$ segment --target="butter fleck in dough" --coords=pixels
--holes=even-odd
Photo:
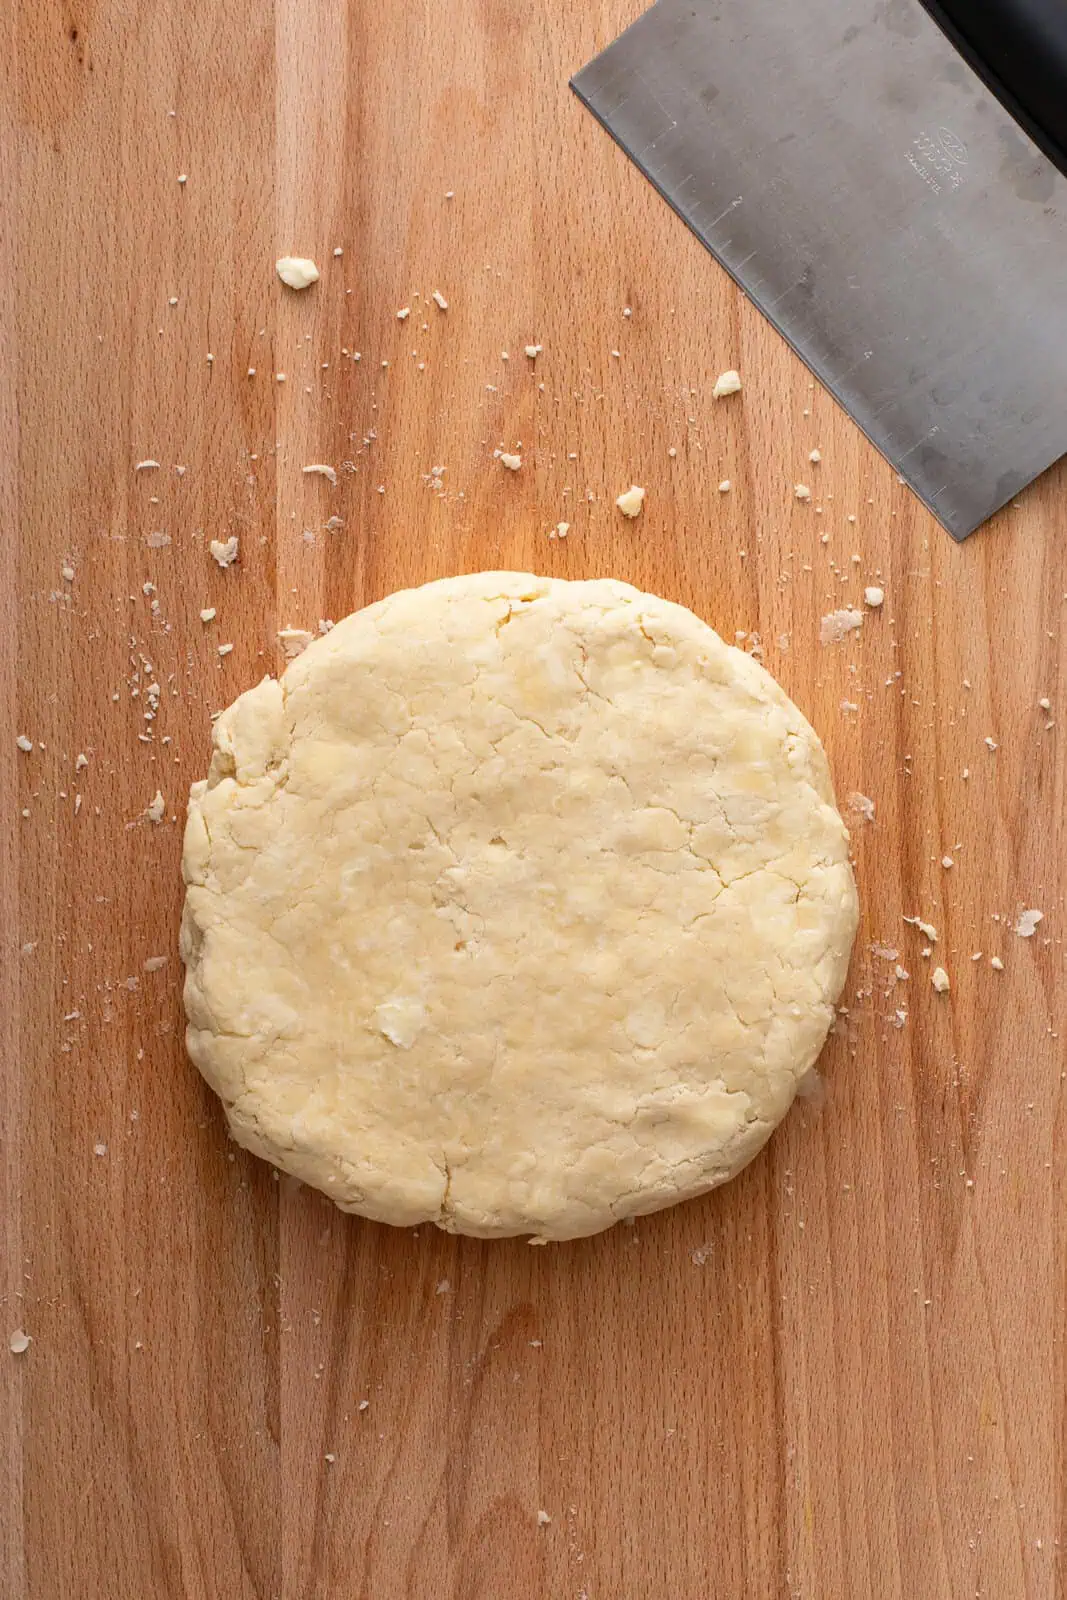
[[[183,861],[187,890],[182,930],[189,1054],[223,1102],[234,1136],[246,1147],[328,1194],[344,1209],[403,1226],[429,1220],[454,1233],[572,1239],[700,1193],[732,1177],[755,1155],[785,1113],[824,1041],[844,979],[857,919],[855,887],[823,750],[810,726],[767,673],[687,610],[614,581],[568,582],[511,573],[481,573],[391,595],[314,639],[278,681],[266,677],[216,719],[210,775],[191,789]]]

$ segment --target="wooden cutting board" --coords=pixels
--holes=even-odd
[[[567,77],[637,13],[633,0],[533,7],[510,0],[440,0],[432,7],[336,0],[59,1],[9,6],[4,26],[0,628],[4,1087],[3,1593],[13,1596],[345,1600],[932,1600],[1065,1594],[1067,1109],[1064,1001],[1067,472],[1057,469],[963,548],[952,545],[570,94]],[[177,938],[184,797],[207,763],[211,712],[282,663],[276,631],[335,619],[399,586],[484,566],[619,577],[683,602],[762,657],[823,735],[841,798],[869,796],[874,820],[852,813],[863,921],[839,1027],[821,1062],[826,1094],[803,1104],[741,1179],[703,1200],[588,1241],[543,1249],[392,1230],[350,1218],[227,1143],[218,1109],[184,1056]],[[843,644],[820,644],[820,619],[877,584],[887,598]],[[285,252],[315,256],[323,278],[304,295],[282,289],[272,265]],[[633,481],[648,489],[644,515],[625,522],[613,501]],[[220,571],[207,544],[235,533],[240,561]],[[744,392],[716,403],[715,375],[740,369]],[[1034,938],[1012,932],[1020,908],[1045,912]],[[936,925],[934,955],[904,917]],[[522,453],[519,473],[501,470],[496,448]],[[935,961],[951,974],[950,994],[930,987]],[[165,820],[143,817],[158,789]]]

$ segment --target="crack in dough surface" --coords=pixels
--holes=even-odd
[[[392,1224],[434,1223],[463,1234],[574,1238],[703,1192],[739,1172],[779,1123],[823,1044],[844,978],[857,919],[855,886],[823,751],[811,727],[767,673],[687,610],[614,581],[573,582],[488,572],[405,590],[343,620],[290,664],[279,682],[266,677],[217,718],[209,776],[191,789],[183,861],[187,889],[182,931],[189,1055],[218,1094],[237,1141],[357,1212]]]

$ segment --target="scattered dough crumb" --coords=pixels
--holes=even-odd
[[[66,562],[61,568],[61,575],[64,580],[71,583],[75,577],[75,570],[73,566]]]
[[[539,344],[530,344],[525,346],[525,355],[533,361],[542,352],[543,346]]]
[[[27,1335],[21,1328],[16,1328],[9,1337],[9,1348],[12,1354],[19,1355],[27,1351],[31,1342],[31,1336]]]
[[[220,657],[228,656],[233,650],[234,646],[232,642],[221,643],[217,648],[217,652]]]
[[[201,622],[207,624],[216,618],[216,608],[212,607],[202,608],[199,614]]]
[[[33,749],[33,744],[31,739],[24,734],[19,734],[16,739],[16,743],[19,750],[25,753],[31,753]]]
[[[567,521],[562,521],[549,531],[549,539],[564,539],[569,535],[570,525]]]
[[[146,459],[136,463],[134,470],[136,472],[160,468],[160,464],[157,460],[151,459]]]
[[[79,772],[85,769],[89,764],[88,758],[83,752],[79,752],[76,758],[75,765],[75,771]]]
[[[451,1284],[449,1279],[443,1278],[437,1284],[435,1290],[435,1295],[440,1296],[447,1294],[451,1291]]]
[[[211,539],[209,546],[210,554],[221,568],[228,568],[237,559],[239,546],[239,539],[237,535],[232,535],[224,541]]]
[[[883,589],[877,586],[868,586],[864,592],[864,599],[866,604],[870,607],[874,609],[880,608],[883,604],[885,598]]]
[[[810,487],[803,483],[796,483],[794,487],[794,494],[796,499],[800,501],[810,501],[811,497],[811,492]]]
[[[990,959],[990,964],[993,969],[997,971],[1004,971],[1004,963],[998,956],[992,956]]]
[[[730,492],[732,488],[732,482],[728,479],[724,479],[719,483],[718,488],[719,493],[724,494]]]
[[[1029,938],[1033,936],[1039,923],[1043,920],[1043,911],[1036,909],[1026,909],[1021,912],[1015,925],[1014,930],[1017,935],[1024,938]]]
[[[328,479],[333,486],[337,484],[337,473],[335,468],[328,464],[322,463],[312,463],[302,467],[302,474],[307,475],[320,475]]]
[[[548,1512],[540,1508],[537,1512],[537,1522],[539,1526],[546,1526],[551,1523],[552,1519]]]
[[[279,631],[277,636],[286,658],[292,660],[299,656],[307,647],[314,636],[309,630],[300,628],[286,627]]]
[[[713,397],[719,399],[741,391],[742,383],[739,373],[732,368],[721,373],[716,380],[713,389]]]
[[[406,306],[399,309],[396,314],[397,320],[405,321],[410,315],[410,306]]]
[[[502,452],[499,457],[501,464],[510,471],[516,472],[521,468],[522,462],[521,456],[517,454]]]
[[[165,801],[161,791],[157,789],[153,798],[145,810],[144,815],[146,819],[154,824],[158,824],[162,822],[165,810]]]
[[[822,460],[821,452],[818,448],[814,448],[809,454],[808,460],[813,464],[819,464]]]
[[[448,308],[448,301],[439,289],[435,289],[432,294],[432,298],[441,311],[446,311]]]
[[[844,608],[822,616],[820,628],[820,640],[823,645],[839,643],[852,631],[857,630],[863,625],[863,613],[853,608]]]
[[[303,290],[318,280],[320,275],[315,262],[309,258],[300,258],[288,256],[276,260],[276,271],[282,282],[294,290]]]
[[[950,980],[948,975],[943,967],[937,966],[933,971],[931,975],[931,983],[935,990],[938,994],[948,992],[950,988]]]
[[[984,742],[990,751],[995,751],[999,748],[997,742],[990,736],[986,736]]]
[[[146,973],[154,973],[160,970],[167,964],[168,958],[166,955],[158,955],[147,958],[143,964],[143,971]]]
[[[646,493],[644,488],[633,484],[629,490],[618,496],[615,503],[618,509],[629,518],[636,518],[641,512]]]
[[[904,916],[903,920],[908,924],[914,926],[932,943],[936,943],[938,938],[937,930],[932,924],[924,921],[918,916],[912,917]]]
[[[944,869],[951,869],[954,865],[954,858],[946,854],[941,859],[941,864]]]

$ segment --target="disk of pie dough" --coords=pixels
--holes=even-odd
[[[734,1176],[766,1142],[822,1047],[844,979],[858,914],[854,881],[823,751],[810,725],[767,673],[687,610],[614,581],[569,582],[511,573],[481,573],[395,594],[341,621],[285,669],[239,697],[216,721],[209,777],[191,788],[183,860],[187,890],[181,937],[190,1056],[222,1100],[239,1143],[369,1218],[482,1236],[532,1234],[539,1240],[579,1237],[698,1194]]]

